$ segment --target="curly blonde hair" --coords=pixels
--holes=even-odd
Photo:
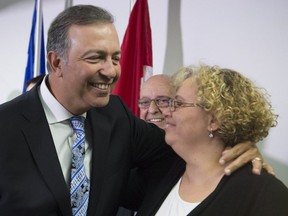
[[[173,83],[177,90],[183,81],[189,78],[195,81],[198,87],[197,101],[203,108],[207,112],[211,113],[219,123],[220,127],[215,133],[228,146],[233,146],[238,143],[246,141],[258,142],[267,136],[270,128],[277,126],[277,119],[278,115],[274,114],[272,108],[271,104],[268,99],[269,97],[265,89],[256,87],[253,82],[239,73],[230,69],[221,68],[218,66],[213,66],[211,67],[206,65],[192,66],[182,68],[173,75]]]

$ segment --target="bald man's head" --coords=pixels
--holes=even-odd
[[[160,75],[155,75],[146,80],[142,85],[140,92],[140,101],[147,101],[151,101],[150,105],[146,108],[141,108],[140,111],[140,118],[148,122],[154,123],[155,124],[161,128],[164,129],[165,125],[165,118],[163,114],[163,111],[165,115],[165,112],[169,111],[169,108],[160,108],[154,103],[156,102],[150,100],[158,99],[165,100],[169,100],[170,97],[173,97],[174,92],[171,84],[171,80],[170,76],[163,74],[158,74]]]

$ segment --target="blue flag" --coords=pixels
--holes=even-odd
[[[29,44],[28,49],[28,58],[27,63],[24,80],[23,91],[24,93],[26,90],[26,83],[33,78],[34,78],[34,69],[35,49],[35,32],[37,13],[37,0],[35,0],[34,10],[33,14],[32,25],[30,36]],[[44,40],[44,36],[43,19],[41,19],[42,21],[41,26],[42,24],[41,39],[41,43],[40,62],[40,71],[36,73],[38,74],[36,75],[45,75],[45,51]]]

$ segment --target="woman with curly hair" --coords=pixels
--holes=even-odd
[[[200,65],[180,69],[173,77],[176,93],[175,98],[170,100],[170,113],[166,115],[166,131],[165,140],[180,157],[178,162],[168,167],[163,167],[153,174],[149,173],[146,184],[149,189],[141,206],[138,211],[138,215],[177,216],[213,215],[270,216],[288,216],[288,190],[282,182],[264,170],[260,175],[252,175],[251,170],[251,164],[246,165],[229,176],[224,175],[224,167],[218,162],[224,149],[228,147],[232,147],[239,142],[250,141],[258,142],[267,136],[270,128],[277,125],[277,116],[273,111],[266,91],[255,86],[252,81],[235,71],[214,66]]]

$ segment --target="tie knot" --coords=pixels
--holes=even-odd
[[[75,131],[81,130],[82,132],[84,129],[84,124],[85,118],[81,116],[73,116],[75,117],[71,117],[71,119],[70,119],[72,127],[74,130]]]

